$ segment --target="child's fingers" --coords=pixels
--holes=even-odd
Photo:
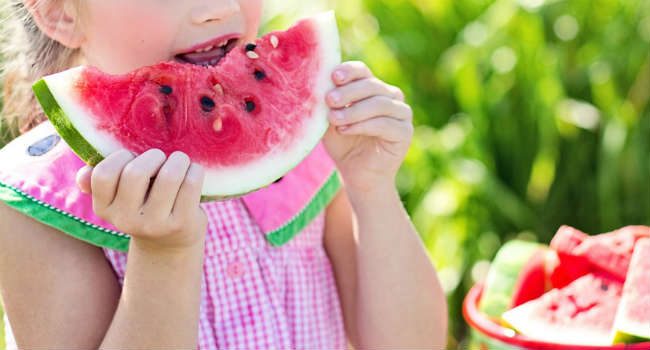
[[[386,141],[393,142],[403,142],[408,140],[412,137],[413,131],[413,126],[410,122],[402,121],[388,117],[377,117],[357,123],[340,127],[337,128],[342,135],[360,135],[380,138]]]
[[[346,106],[373,96],[384,96],[404,102],[404,95],[400,89],[394,86],[389,85],[376,78],[366,78],[339,87],[329,92],[326,99],[330,108],[342,108]]]
[[[391,117],[399,120],[412,121],[412,111],[409,105],[399,101],[383,96],[375,96],[359,102],[347,108],[334,110],[330,110],[329,119],[333,125],[338,126],[356,123],[368,119],[381,116]]]
[[[111,207],[114,207],[123,214],[131,213],[141,209],[146,192],[148,190],[151,178],[156,175],[166,158],[166,155],[160,150],[156,149],[152,149],[145,152],[127,164],[121,172],[117,193]]]
[[[79,188],[82,192],[87,194],[91,194],[92,190],[91,185],[91,178],[93,167],[87,165],[78,170],[76,178],[76,182]]]
[[[349,61],[351,62],[346,62],[338,66],[332,73],[332,78],[334,83],[339,86],[344,85],[350,82],[366,78],[369,78],[373,76],[373,74],[370,70],[365,63],[358,61]]]
[[[172,216],[177,219],[182,218],[192,218],[197,207],[200,203],[202,189],[204,178],[204,171],[202,167],[196,163],[192,163],[189,167],[183,182],[181,185],[172,210]]]
[[[102,218],[106,218],[105,210],[111,203],[114,199],[122,170],[128,163],[134,159],[134,155],[124,149],[111,154],[94,167],[91,176],[91,187],[94,211]]]
[[[180,187],[186,176],[187,171],[190,165],[190,159],[185,153],[179,152],[174,152],[166,161],[158,173],[142,210],[147,216],[155,218],[166,219],[170,216],[174,203]]]

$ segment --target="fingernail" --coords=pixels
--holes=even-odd
[[[339,111],[333,111],[332,114],[334,120],[339,121],[339,122],[344,120],[344,116],[343,112]]]
[[[341,71],[336,71],[334,74],[336,79],[339,81],[343,81],[345,77],[345,74]]]
[[[188,171],[188,176],[193,179],[199,179],[202,172],[202,168],[199,164],[195,163],[192,163]]]
[[[338,129],[340,132],[344,132],[348,130],[349,128],[349,126],[342,126],[338,127]]]
[[[335,103],[339,102],[341,97],[339,93],[337,92],[331,92],[329,95],[330,101],[334,102]]]

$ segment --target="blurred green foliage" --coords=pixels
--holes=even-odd
[[[467,327],[461,316],[461,303],[470,286],[483,277],[495,252],[505,241],[517,237],[547,243],[559,226],[566,223],[591,233],[600,233],[629,224],[650,224],[649,55],[650,27],[650,2],[642,0],[573,0],[569,1],[533,0],[326,0],[310,2],[310,8],[335,8],[339,19],[345,60],[358,59],[367,63],[379,78],[402,88],[415,112],[416,129],[413,144],[396,181],[404,202],[437,267],[449,300],[450,347],[466,348]],[[293,19],[297,1],[289,1],[277,9],[283,12],[271,26]]]
[[[297,0],[266,1],[268,22],[264,29],[283,28],[301,13],[334,7],[339,19],[345,60],[359,59],[367,63],[379,78],[402,88],[415,112],[416,129],[413,144],[396,181],[402,198],[437,268],[449,300],[450,348],[466,348],[467,326],[461,315],[461,301],[470,287],[484,276],[490,261],[502,243],[515,237],[547,243],[560,225],[568,224],[594,234],[629,224],[650,224],[650,65],[649,61],[650,5],[646,0],[313,0],[305,4]]]

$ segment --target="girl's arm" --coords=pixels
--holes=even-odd
[[[120,286],[110,265],[100,248],[88,244],[29,218],[0,202],[0,293],[5,311],[9,317],[18,348],[98,349],[112,318],[120,295]]]
[[[0,294],[19,348],[82,349],[110,348],[196,348],[198,317],[202,248],[173,256],[163,256],[131,245],[124,287],[121,294],[118,281],[102,250],[33,220],[0,203]]]
[[[402,91],[375,78],[370,70],[362,62],[347,62],[334,71],[332,78],[337,87],[329,93],[326,100],[331,109],[329,118],[332,125],[324,138],[325,145],[337,166],[345,188],[329,206],[327,213],[325,244],[333,264],[342,301],[347,330],[353,345],[363,348],[444,348],[446,338],[446,301],[435,270],[402,204],[394,184],[396,174],[410,145],[413,132],[411,108],[405,103]]]
[[[20,215],[5,207],[0,207],[0,291],[20,348],[197,348],[199,302],[206,217],[199,207],[202,174],[199,168],[190,165],[187,156],[174,154],[167,160],[162,152],[153,150],[135,158],[127,152],[117,152],[106,158],[91,173],[87,167],[80,173],[79,180],[81,188],[93,194],[93,206],[97,214],[132,236],[124,285],[120,294],[118,283],[101,249],[89,245]],[[157,175],[151,190],[146,194],[152,175]]]
[[[423,246],[406,213],[394,189],[379,189],[375,192],[349,198],[345,192],[341,191],[327,209],[325,246],[332,263],[339,289],[347,332],[352,345],[356,348],[416,348],[441,349],[446,346],[447,316],[446,301],[436,273]]]

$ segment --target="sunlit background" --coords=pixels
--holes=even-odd
[[[266,0],[268,22],[263,30],[281,29],[301,15],[325,9],[335,8],[339,21],[345,60],[363,59],[380,78],[403,89],[415,112],[416,131],[413,143],[397,181],[402,198],[437,267],[449,300],[450,348],[466,348],[467,326],[461,316],[461,301],[470,287],[484,276],[495,253],[504,242],[515,237],[547,243],[560,224],[569,224],[591,233],[605,232],[627,224],[650,224],[650,170],[649,79],[650,3],[646,0],[581,0],[559,1],[529,0],[312,0],[308,1]]]
[[[272,28],[279,28],[296,17],[296,12],[335,8],[339,19],[344,58],[364,60],[379,77],[402,88],[415,111],[416,132],[413,144],[397,181],[398,188],[440,274],[449,302],[450,348],[465,348],[467,327],[461,316],[461,302],[469,287],[484,276],[497,249],[507,240],[516,237],[547,243],[560,225],[568,223],[593,234],[603,232],[628,224],[650,224],[650,170],[649,79],[650,3],[646,0],[581,0],[559,1],[529,0],[353,0],[309,1],[309,10],[296,6],[303,1],[268,1]]]

